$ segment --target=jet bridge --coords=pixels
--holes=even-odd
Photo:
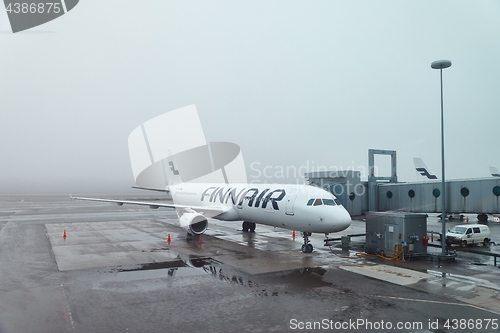
[[[360,179],[360,172],[351,170],[342,170],[340,171],[326,171],[306,173],[305,177],[308,184],[322,188],[334,194],[351,215],[362,215],[363,206],[367,205],[363,202],[366,198],[366,184],[363,184]]]
[[[500,213],[500,178],[491,178],[451,180],[445,182],[446,190],[446,212],[451,214],[456,213],[477,213],[479,221],[487,221],[487,214],[496,214]],[[378,211],[399,210],[397,211],[436,213],[442,212],[441,187],[441,182],[416,182],[414,183],[379,184],[377,188],[378,204]]]
[[[352,216],[364,214],[369,211],[399,211],[419,213],[442,213],[441,190],[441,181],[412,182],[402,183],[397,181],[396,151],[369,149],[369,173],[368,182],[360,180],[360,171],[350,170],[340,170],[305,173],[305,177],[309,184],[324,188],[335,195]],[[489,214],[500,214],[500,177],[488,177],[473,179],[449,180],[445,181],[446,191],[446,212],[451,214],[468,213],[478,214],[479,221],[487,221]],[[375,175],[374,158],[376,154],[391,155],[391,174],[387,177],[380,177]]]

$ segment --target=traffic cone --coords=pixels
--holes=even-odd
[[[200,235],[199,238],[199,244],[202,244],[202,235]]]
[[[167,239],[168,244],[170,244],[171,240],[171,236],[172,235],[168,234]]]
[[[467,215],[466,219],[466,223],[469,223],[469,219]]]
[[[65,240],[67,236],[66,231],[65,229],[63,233],[63,237]]]
[[[293,230],[292,235],[293,240],[295,240],[296,236],[296,232],[297,231]]]

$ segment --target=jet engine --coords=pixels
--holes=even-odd
[[[197,213],[185,213],[180,217],[179,222],[180,220],[180,225],[184,228],[191,234],[199,235],[204,233],[207,229],[208,225],[208,221],[204,215]]]

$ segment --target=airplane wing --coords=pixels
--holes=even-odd
[[[128,204],[148,206],[153,209],[157,209],[160,207],[167,208],[191,210],[202,213],[208,213],[214,216],[224,213],[226,210],[231,209],[229,207],[225,210],[221,207],[213,206],[209,207],[180,205],[172,204],[161,202],[134,201],[127,200],[107,199],[96,198],[76,197],[70,196],[71,199],[80,200],[94,201],[101,202],[108,202],[115,203],[121,206],[124,204]]]
[[[169,193],[170,191],[168,187],[168,186],[164,189],[152,188],[146,187],[132,186],[132,188],[137,189],[147,190],[152,191],[156,191],[160,192]]]

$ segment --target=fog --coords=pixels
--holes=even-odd
[[[490,176],[488,166],[500,166],[498,147],[500,55],[500,3],[496,1],[150,1],[84,0],[64,16],[24,32],[11,34],[4,12],[0,17],[0,93],[2,121],[0,125],[0,193],[45,193],[118,192],[129,191],[134,182],[128,154],[127,137],[133,129],[157,115],[191,104],[196,105],[207,141],[228,141],[240,145],[250,181],[301,183],[303,171],[317,171],[322,168],[359,170],[366,177],[369,148],[396,150],[398,155],[398,176],[401,181],[418,180],[413,164],[413,157],[420,157],[441,178],[440,109],[440,71],[431,69],[431,61],[449,58],[453,65],[443,71],[446,156],[446,177],[450,179]],[[379,175],[389,175],[389,158],[376,157]]]

